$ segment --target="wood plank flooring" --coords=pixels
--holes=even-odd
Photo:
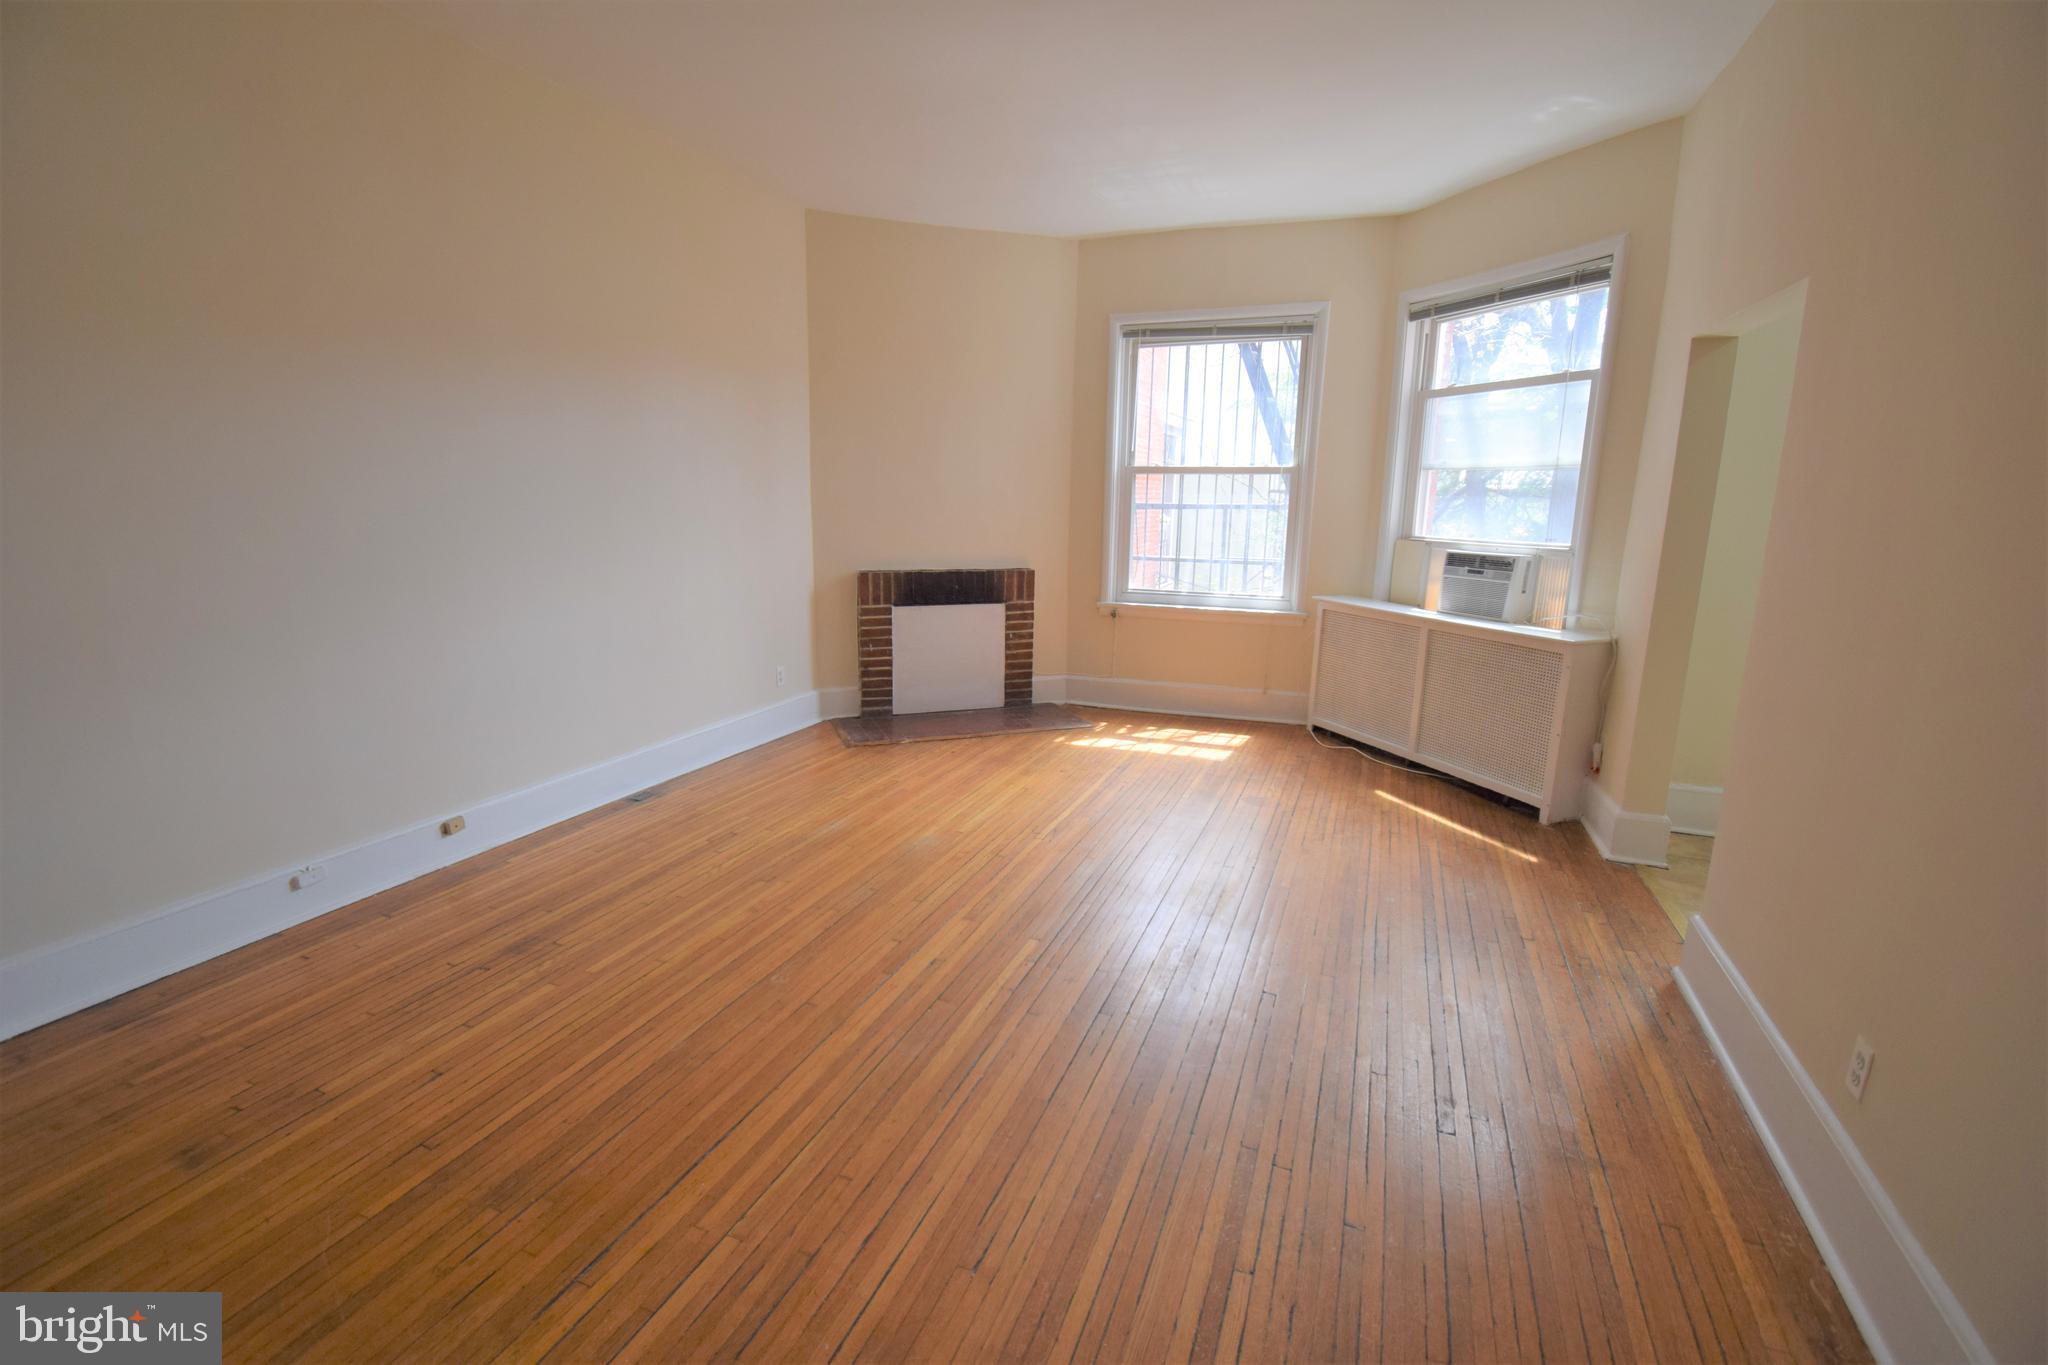
[[[1090,723],[1067,705],[1036,702],[1029,705],[1008,705],[966,710],[904,714],[861,715],[833,721],[842,742],[850,746],[948,740],[1035,731],[1088,728]]]
[[[1679,834],[1669,835],[1668,867],[1637,866],[1636,871],[1682,939],[1693,916],[1703,911],[1714,840],[1710,837]]]
[[[1679,939],[1632,871],[1603,863],[1576,825],[1547,828],[1472,793],[1318,746],[1297,728],[1087,712],[1094,729],[852,750],[822,725],[485,855],[0,1045],[0,1282],[13,1289],[218,1289],[231,1360],[1708,1360],[1865,1359],[1865,1349],[1785,1191],[1670,979]]]

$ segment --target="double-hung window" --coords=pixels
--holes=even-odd
[[[1560,552],[1575,550],[1584,535],[1590,453],[1605,365],[1614,256],[1605,255],[1408,303],[1404,396],[1393,503],[1395,535],[1467,545],[1523,547]]]
[[[1309,471],[1326,306],[1114,319],[1108,550],[1105,571],[1109,600],[1118,603],[1287,611],[1298,605]]]

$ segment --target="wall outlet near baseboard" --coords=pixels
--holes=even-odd
[[[785,686],[786,682],[786,666],[778,665],[775,670],[775,685],[779,688]]]
[[[292,891],[301,891],[324,880],[325,872],[321,865],[309,865],[293,873],[289,880],[289,886]]]
[[[1874,1060],[1874,1049],[1865,1039],[1858,1036],[1845,1078],[1846,1087],[1860,1103]]]
[[[462,832],[466,827],[466,817],[458,815],[444,820],[440,825],[440,832],[443,837],[449,837]]]

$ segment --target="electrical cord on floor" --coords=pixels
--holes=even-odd
[[[1342,744],[1329,742],[1317,734],[1317,727],[1310,723],[1306,728],[1313,742],[1324,748],[1352,752],[1366,760],[1394,770],[1433,778],[1455,784],[1456,780],[1448,775],[1423,766],[1397,763],[1378,756],[1361,744]]]

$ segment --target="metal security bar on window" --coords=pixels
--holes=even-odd
[[[1218,325],[1130,328],[1125,331],[1129,380],[1129,423],[1125,438],[1128,520],[1126,591],[1139,594],[1282,600],[1289,594],[1288,551],[1301,405],[1304,350],[1313,326],[1305,324]]]

